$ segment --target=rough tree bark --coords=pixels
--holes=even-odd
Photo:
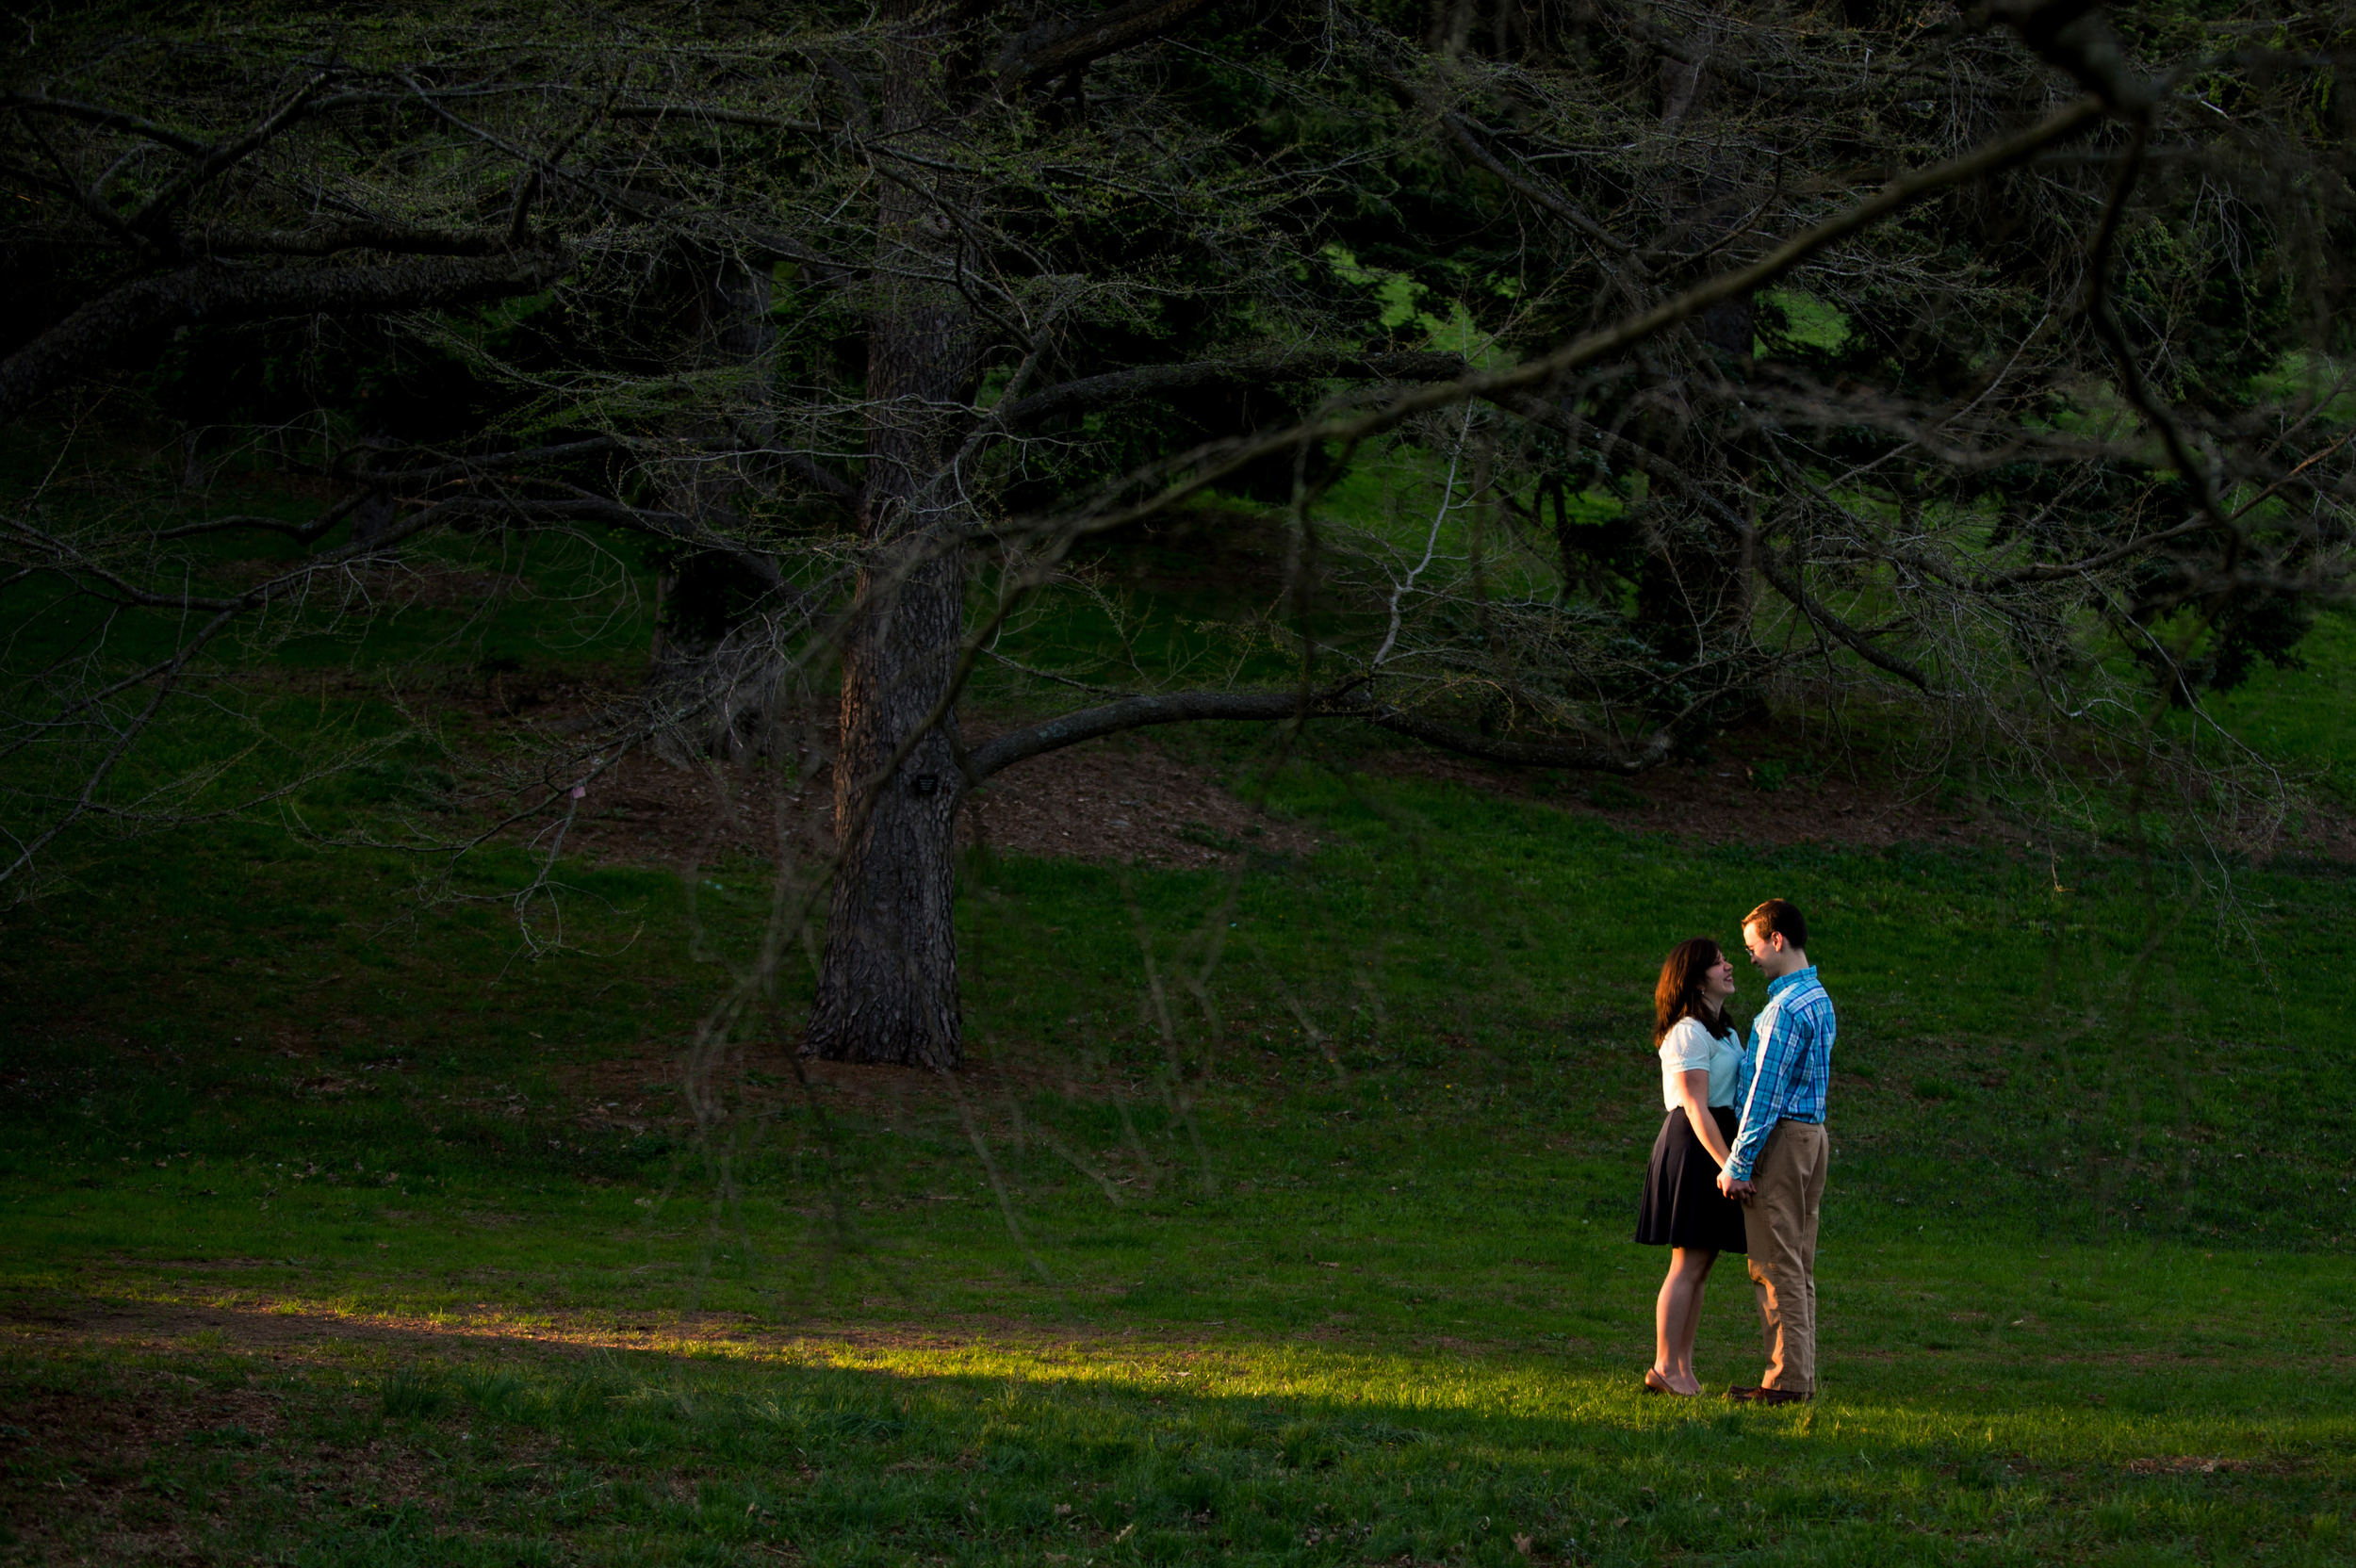
[[[948,700],[963,629],[964,558],[956,541],[959,508],[954,491],[941,482],[955,433],[955,409],[971,405],[978,350],[969,305],[938,279],[954,272],[957,237],[938,203],[913,185],[890,182],[881,190],[869,349],[867,474],[858,525],[864,559],[843,650],[840,729],[833,772],[838,856],[820,983],[808,1032],[808,1050],[830,1059],[954,1069],[962,1058],[955,935],[953,831],[958,794],[956,714]],[[953,124],[942,81],[944,26],[921,23],[922,0],[896,0],[897,35],[881,96],[878,134],[916,146]]]

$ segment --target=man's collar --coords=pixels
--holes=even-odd
[[[1806,980],[1812,980],[1816,974],[1816,966],[1810,965],[1786,974],[1770,982],[1768,996],[1772,998]]]

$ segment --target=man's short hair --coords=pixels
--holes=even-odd
[[[1797,906],[1781,898],[1771,898],[1759,906],[1743,919],[1743,930],[1764,925],[1771,933],[1781,934],[1789,947],[1805,950],[1808,941],[1806,919]]]

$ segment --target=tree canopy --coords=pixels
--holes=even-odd
[[[2346,587],[2345,121],[2330,16],[2103,10],[2036,0],[1963,9],[1630,4],[886,5],[872,10],[743,7],[82,8],[34,18],[11,46],[0,128],[10,202],[0,243],[17,308],[0,359],[0,412],[23,455],[107,449],[107,465],[33,460],[0,525],[11,627],[90,613],[107,629],[8,671],[9,881],[30,887],[61,831],[167,815],[196,790],[110,783],[168,702],[235,704],[242,642],[335,617],[402,549],[441,531],[639,539],[659,571],[663,629],[642,697],[548,750],[527,808],[553,810],[633,746],[829,766],[837,823],[813,1047],[840,1055],[953,1065],[957,1054],[949,835],[961,794],[1027,756],[1127,727],[1206,718],[1360,722],[1503,762],[1640,772],[1765,704],[1863,703],[2043,778],[2095,754],[2128,760],[2190,799],[2251,802],[2272,785],[2255,760],[2163,718],[2296,648],[2313,606]],[[1249,514],[1284,539],[1282,581],[1225,616],[1218,680],[1023,656],[1024,607],[1089,583],[1074,551],[1122,531]],[[257,451],[322,498],[302,524],[214,506],[206,466]],[[208,544],[263,530],[304,547],[259,580],[227,581]],[[957,718],[977,670],[1024,694],[1034,718],[969,737]],[[1361,482],[1378,470],[1424,476],[1369,503]]]

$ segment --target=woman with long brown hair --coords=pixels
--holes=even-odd
[[[1693,1396],[1701,1392],[1691,1361],[1706,1282],[1719,1251],[1747,1251],[1742,1204],[1719,1192],[1716,1183],[1739,1123],[1734,1109],[1735,1084],[1742,1052],[1742,1037],[1723,1008],[1736,989],[1733,966],[1713,939],[1696,937],[1680,943],[1666,958],[1656,988],[1654,1044],[1661,1057],[1665,1118],[1653,1148],[1634,1240],[1672,1248],[1669,1268],[1656,1301],[1656,1361],[1644,1379],[1646,1391]]]

